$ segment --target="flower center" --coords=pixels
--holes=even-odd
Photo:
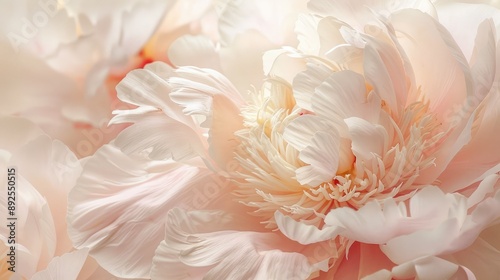
[[[300,184],[296,179],[296,170],[306,164],[299,159],[299,152],[283,139],[284,128],[294,119],[310,113],[296,107],[291,86],[284,81],[277,79],[270,79],[260,92],[255,93],[253,103],[243,110],[245,128],[236,134],[241,138],[241,145],[236,157],[243,170],[236,175],[238,188],[235,194],[242,203],[255,209],[254,214],[261,217],[263,222],[270,228],[275,228],[274,212],[278,210],[306,223],[321,226],[325,214],[334,208],[343,207],[359,208],[371,199],[382,199],[391,197],[401,200],[408,198],[415,190],[422,187],[414,183],[421,171],[433,165],[436,146],[445,133],[441,131],[441,125],[438,120],[429,110],[429,105],[421,101],[408,105],[398,117],[385,110],[381,101],[382,114],[389,120],[384,127],[391,136],[389,148],[384,154],[376,155],[376,159],[368,163],[357,160],[350,149],[350,142],[340,144],[347,145],[348,152],[341,153],[339,168],[345,162],[344,167],[338,169],[337,174],[332,174],[332,179],[312,187]]]

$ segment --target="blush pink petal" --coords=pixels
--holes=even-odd
[[[169,161],[153,162],[142,158],[128,156],[112,145],[105,145],[93,157],[87,160],[81,177],[69,196],[68,224],[70,237],[77,248],[89,247],[91,255],[106,269],[116,276],[143,278],[148,277],[154,250],[163,238],[166,214],[174,205],[196,208],[206,206],[215,201],[207,201],[206,197],[212,197],[213,193],[204,193],[206,185],[211,184],[217,187],[221,184],[212,172],[198,167],[185,165]],[[101,179],[104,171],[107,179]],[[221,190],[228,185],[221,185]],[[116,258],[117,254],[123,257]]]
[[[177,161],[186,161],[198,155],[204,155],[204,144],[196,132],[190,127],[182,123],[168,118],[160,111],[155,111],[139,116],[134,119],[128,114],[127,121],[134,120],[134,124],[121,132],[115,140],[114,144],[127,154],[136,154],[143,153],[153,160],[162,160],[171,158]]]
[[[16,117],[1,117],[0,122],[0,131],[2,135],[9,135],[9,142],[5,139],[0,140],[0,164],[6,171],[8,167],[15,167],[17,172],[16,176],[17,184],[16,200],[17,232],[18,274],[26,278],[30,277],[38,271],[45,269],[54,257],[63,255],[73,249],[66,230],[65,215],[67,204],[67,194],[74,185],[81,171],[80,163],[74,154],[60,141],[51,139],[32,123],[24,119]],[[2,227],[1,232],[2,239],[7,245],[8,228]],[[7,199],[4,195],[1,206],[7,214]],[[3,177],[2,181],[6,182],[7,178]],[[6,172],[2,176],[7,176]]]
[[[399,264],[428,255],[443,255],[463,250],[472,244],[479,234],[497,220],[500,216],[500,191],[498,191],[498,182],[499,175],[491,175],[481,183],[483,185],[478,188],[489,188],[494,184],[496,191],[494,195],[487,197],[473,207],[469,208],[469,212],[463,213],[463,208],[467,208],[467,204],[463,205],[455,204],[455,209],[450,209],[450,216],[442,220],[442,222],[431,229],[416,231],[407,235],[402,235],[389,240],[386,244],[381,246],[385,254],[393,261]],[[454,195],[458,198],[461,195]]]
[[[70,253],[67,253],[59,257],[55,257],[49,264],[45,270],[36,273],[31,279],[34,280],[62,280],[64,279],[69,280],[76,279],[80,272],[86,260],[88,253],[88,249],[83,249],[81,250],[77,250]]]
[[[163,159],[171,157],[175,160],[186,160],[199,155],[207,161],[214,161],[220,169],[225,170],[232,157],[233,149],[238,143],[233,133],[242,127],[242,123],[239,109],[245,102],[229,80],[215,70],[200,68],[191,66],[172,69],[164,63],[157,62],[146,66],[145,69],[133,70],[118,86],[118,97],[124,101],[143,107],[143,109],[114,111],[119,114],[113,118],[112,123],[134,122],[132,126],[119,135],[115,143],[127,153],[136,153],[144,151],[153,159]]]
[[[315,90],[312,103],[312,110],[319,116],[332,121],[339,119],[346,119],[350,117],[361,117],[367,121],[375,123],[378,121],[380,112],[380,99],[373,96],[367,97],[365,81],[362,76],[357,73],[350,71],[339,71],[341,72],[331,73]]]
[[[391,21],[397,34],[411,34],[411,38],[407,35],[403,35],[399,40],[413,68],[415,76],[415,81],[421,88],[422,93],[427,101],[429,100],[431,110],[437,113],[440,117],[445,118],[447,111],[454,106],[462,104],[468,96],[472,95],[472,80],[468,63],[456,43],[443,26],[428,15],[416,10],[403,10],[391,16]],[[442,77],[437,80],[436,77]],[[422,32],[425,28],[426,32]]]
[[[401,9],[410,8],[419,10],[433,16],[435,15],[435,11],[434,7],[430,1],[426,0],[394,1],[366,0],[356,0],[352,1],[346,0],[342,0],[333,2],[326,0],[313,0],[308,3],[308,7],[312,12],[327,16],[332,16],[342,21],[356,23],[355,28],[362,30],[364,26],[376,20],[376,14],[372,11],[378,11],[385,14],[394,12]]]
[[[497,94],[498,90],[498,80],[500,76],[500,71],[492,71],[495,75],[493,86],[484,99],[478,97],[467,100],[466,107],[471,107],[479,105],[474,122],[472,133],[472,138],[469,144],[463,147],[463,148],[450,163],[447,168],[440,177],[440,181],[442,181],[442,188],[448,191],[454,191],[459,190],[461,186],[467,185],[471,183],[487,170],[497,165],[500,160],[500,154],[490,152],[497,148],[500,140],[500,134],[497,130],[500,113],[498,109],[500,105],[500,96]],[[496,49],[496,55],[489,59],[496,59],[500,54],[500,49]],[[483,74],[480,79],[488,79]],[[460,113],[464,110],[457,112]]]
[[[492,19],[495,25],[500,24],[500,13],[498,4],[493,1],[482,0],[474,1],[445,1],[440,0],[434,1],[434,5],[441,24],[443,24],[450,32],[458,43],[467,59],[470,59],[472,55],[474,47],[474,41],[476,37],[476,31],[481,23],[488,19]],[[468,13],[467,21],[460,20],[460,14],[466,12]]]
[[[170,279],[275,279],[279,278],[288,279],[308,279],[311,274],[325,268],[326,263],[322,260],[313,259],[312,250],[302,251],[308,248],[288,240],[278,233],[268,232],[261,232],[256,228],[251,228],[248,223],[243,222],[248,219],[236,213],[228,213],[221,211],[194,211],[188,212],[178,209],[174,209],[169,212],[165,239],[157,249],[152,272],[152,279],[162,279],[166,277]]]
[[[317,86],[323,83],[331,74],[331,70],[322,64],[312,64],[307,64],[307,69],[304,71],[297,74],[293,81],[293,89],[294,97],[299,107],[309,111],[313,111],[312,106],[312,97],[315,90]]]

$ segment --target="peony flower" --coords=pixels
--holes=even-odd
[[[112,110],[125,107],[116,98],[114,88],[119,80],[130,70],[143,66],[146,58],[138,54],[155,30],[168,6],[168,1],[140,0],[120,2],[111,2],[105,5],[98,1],[68,1],[44,0],[40,1],[24,0],[22,1],[5,1],[0,4],[1,8],[0,47],[3,57],[0,73],[3,94],[0,98],[2,114],[22,116],[33,121],[51,136],[64,142],[79,158],[91,155],[98,147],[114,138],[123,127],[107,127]]]
[[[138,108],[118,111],[111,123],[133,123],[109,144],[104,146],[85,162],[82,174],[69,196],[69,235],[77,248],[89,247],[90,253],[106,270],[119,277],[166,279],[407,279],[490,279],[497,274],[500,249],[497,238],[500,218],[500,160],[498,150],[498,94],[496,25],[493,6],[452,2],[340,1],[312,0],[308,5],[310,12],[300,16],[296,25],[298,47],[266,52],[263,64],[268,77],[259,89],[245,96],[222,71],[197,66],[177,65],[173,68],[161,62],[149,64],[144,69],[131,72],[117,87],[119,99]],[[467,35],[451,32],[457,19],[451,13],[460,9],[473,10],[474,20],[469,22]]]
[[[0,204],[5,222],[0,229],[0,245],[2,253],[2,265],[0,269],[0,279],[82,279],[95,279],[100,276],[108,279],[112,277],[96,264],[94,260],[89,256],[87,247],[75,251],[67,234],[66,217],[67,197],[82,169],[77,157],[61,142],[57,140],[53,140],[32,123],[24,119],[15,117],[0,117],[0,131],[2,135],[9,136],[0,138],[0,164],[3,171],[1,177],[2,184],[15,187],[8,192],[5,186],[5,195],[2,195]]]

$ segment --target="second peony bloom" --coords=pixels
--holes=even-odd
[[[225,75],[212,69],[193,66],[172,67],[159,61],[130,73],[117,87],[119,99],[138,107],[132,110],[117,111],[112,123],[133,123],[110,144],[104,146],[84,163],[82,175],[69,195],[69,234],[76,248],[89,247],[91,255],[107,270],[118,277],[164,279],[447,279],[492,279],[499,273],[500,247],[497,236],[500,232],[500,160],[499,135],[500,101],[497,70],[499,9],[491,5],[436,1],[432,3],[425,1],[337,1],[313,0],[308,3],[309,11],[300,15],[296,24],[298,46],[267,52],[263,57],[267,78],[260,89],[248,94],[239,92]],[[470,20],[465,21],[457,15],[460,11],[469,13]],[[204,62],[218,60],[205,57]]]

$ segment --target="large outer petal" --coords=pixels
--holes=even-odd
[[[54,255],[57,244],[57,238],[54,223],[48,203],[30,183],[18,173],[17,175],[16,210],[15,215],[17,219],[15,239],[16,237],[17,274],[22,277],[29,278],[40,268],[46,267]],[[7,239],[10,235],[10,230],[7,226],[7,221],[0,229],[0,239],[9,247]],[[0,206],[5,219],[7,215],[7,197],[2,195]],[[2,182],[7,182],[6,171],[0,178]],[[3,170],[7,170],[5,163],[1,162],[1,166]]]
[[[351,71],[339,71],[331,74],[320,84],[316,87],[312,102],[312,110],[319,116],[327,120],[333,124],[340,122],[344,119],[351,117],[355,117],[362,118],[371,123],[377,123],[380,112],[380,100],[373,96],[368,96],[365,83],[363,76]]]
[[[143,154],[153,160],[159,160],[172,159],[178,161],[182,161],[189,160],[197,156],[204,156],[205,151],[204,142],[192,127],[186,125],[169,118],[162,113],[158,112],[148,112],[147,114],[135,116],[129,114],[125,116],[128,121],[134,120],[134,124],[121,132],[115,140],[114,144],[127,154]]]
[[[356,0],[352,1],[348,0],[331,1],[325,0],[313,0],[308,3],[308,7],[315,13],[322,15],[326,15],[333,16],[341,20],[349,23],[354,27],[361,31],[366,24],[370,24],[377,21],[378,14],[385,15],[392,13],[401,9],[409,8],[416,9],[434,16],[435,12],[434,8],[431,2],[427,0],[395,1],[397,0]]]
[[[304,247],[288,240],[283,236],[277,233],[252,231],[245,218],[237,213],[229,213],[222,211],[194,211],[188,212],[178,209],[173,209],[169,213],[166,237],[157,249],[152,272],[152,279],[248,279],[307,279],[313,272],[317,271],[326,264],[323,260],[315,259],[311,251],[304,251]]]
[[[1,117],[0,122],[0,134],[8,136],[0,142],[0,164],[5,171],[9,167],[16,167],[17,191],[16,195],[17,239],[19,262],[19,273],[25,277],[29,277],[38,270],[44,269],[54,256],[59,256],[71,250],[72,246],[66,230],[65,214],[67,205],[67,194],[74,185],[81,170],[80,163],[72,152],[59,141],[50,139],[29,121],[14,117]],[[1,205],[5,214],[7,202],[4,195]],[[2,228],[2,239],[8,236],[8,231]],[[3,173],[0,181],[5,182],[7,173]]]
[[[81,167],[80,163],[73,153],[65,146],[60,141],[52,140],[47,136],[40,136],[16,151],[12,156],[10,164],[17,167],[21,175],[26,178],[47,202],[49,208],[53,219],[56,232],[57,240],[55,255],[61,255],[73,248],[67,233],[65,218],[67,207],[67,195],[76,182],[77,178],[81,172]]]
[[[487,177],[478,188],[479,191],[484,188],[493,190],[493,185],[497,191],[494,196],[485,198],[475,205],[465,205],[457,203],[451,208],[449,216],[431,229],[415,231],[406,235],[401,235],[389,240],[386,244],[381,247],[385,254],[393,261],[399,264],[430,255],[446,255],[466,249],[474,242],[481,232],[491,225],[496,223],[500,216],[500,194],[498,181],[499,175],[494,174]],[[464,208],[469,208],[469,212],[464,212]],[[458,198],[461,195],[454,195]]]
[[[134,110],[119,110],[112,123],[132,122],[136,123],[117,137],[116,145],[128,153],[146,152],[151,159],[159,159],[172,158],[176,160],[185,160],[199,155],[211,166],[213,160],[222,170],[226,169],[233,156],[233,151],[238,142],[233,133],[242,128],[242,118],[240,114],[240,109],[245,103],[239,93],[225,76],[215,70],[196,67],[192,66],[180,67],[174,70],[164,63],[157,62],[149,65],[142,69],[132,71],[117,87],[119,99],[141,107]],[[144,127],[149,128],[146,132],[148,136],[144,135]],[[181,150],[174,148],[182,146]]]
[[[466,57],[469,59],[472,55],[474,47],[474,40],[476,36],[476,32],[480,24],[486,19],[492,19],[497,27],[500,23],[500,7],[492,1],[477,0],[473,1],[455,1],[439,0],[434,2],[434,4],[440,23],[444,25],[450,32],[460,46]],[[462,20],[460,15],[467,12],[467,20]]]
[[[312,226],[307,226],[277,214],[277,222],[281,231],[290,238],[304,244],[308,244],[343,236],[351,240],[371,244],[383,244],[393,238],[402,235],[425,229],[430,229],[446,220],[449,212],[456,204],[454,197],[448,197],[436,187],[428,187],[417,193],[410,201],[408,207],[411,213],[407,213],[407,206],[403,203],[397,204],[392,198],[382,202],[372,200],[358,210],[345,207],[333,209],[325,217],[325,226],[320,230]],[[464,207],[465,200],[461,199],[462,205]]]
[[[292,121],[285,130],[284,139],[295,148],[299,151],[299,158],[308,165],[296,169],[296,175],[297,179],[301,184],[306,185],[314,186],[324,182],[329,182],[335,175],[338,169],[339,161],[340,138],[337,130],[329,124],[321,120],[319,117],[311,115],[304,115]]]
[[[155,162],[125,155],[117,148],[111,145],[106,145],[87,161],[77,185],[70,194],[69,199],[68,221],[70,236],[76,247],[90,247],[90,254],[106,269],[116,276],[123,277],[148,278],[155,248],[163,238],[166,214],[173,206],[185,205],[187,207],[197,209],[216,202],[217,196],[221,195],[230,184],[208,170],[169,161]]]
[[[209,146],[208,151],[210,156],[218,165],[223,170],[227,169],[234,156],[234,152],[240,141],[233,135],[236,131],[243,128],[243,120],[240,114],[240,109],[245,103],[244,99],[229,80],[223,75],[215,70],[193,67],[182,67],[175,70],[175,75],[168,80],[172,87],[171,99],[182,107],[185,114],[205,117],[205,121],[201,123],[201,127],[208,128],[208,140]]]
[[[453,113],[458,116],[468,109],[473,109],[477,106],[475,118],[470,142],[460,150],[440,176],[441,186],[448,191],[456,191],[463,187],[472,183],[486,171],[492,168],[500,162],[500,154],[496,152],[500,138],[500,134],[498,132],[500,113],[498,109],[500,105],[499,82],[500,76],[500,66],[497,64],[490,65],[496,61],[500,54],[500,48],[496,47],[495,37],[492,37],[490,22],[487,21],[482,23],[476,41],[476,46],[474,47],[475,61],[471,68],[477,72],[474,77],[477,81],[477,92],[473,98],[468,98],[464,107],[459,111]],[[492,173],[500,171],[499,167]]]
[[[252,86],[259,88],[264,77],[262,70],[262,55],[265,51],[285,45],[294,45],[296,41],[293,27],[298,11],[304,10],[306,1],[302,0],[280,0],[271,2],[261,0],[251,1],[231,0],[229,1],[219,1],[217,7],[219,16],[218,25],[220,37],[221,49],[220,53],[221,61],[221,67],[237,88],[244,94],[253,90]]]
[[[420,88],[424,98],[430,102],[430,109],[435,112],[439,117],[444,118],[449,109],[462,104],[468,96],[473,94],[472,89],[472,80],[468,63],[456,43],[446,29],[430,16],[419,11],[413,10],[403,10],[391,16],[391,21],[397,34],[405,34],[398,38],[400,43],[404,49],[413,67],[415,77],[415,81]]]

